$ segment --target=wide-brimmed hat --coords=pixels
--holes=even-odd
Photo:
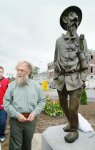
[[[82,18],[82,12],[80,8],[76,6],[71,6],[67,8],[63,11],[63,12],[60,17],[60,23],[61,27],[65,30],[67,30],[67,24],[64,22],[63,17],[68,15],[68,13],[72,11],[76,13],[77,13],[78,17],[79,24],[77,25],[79,26],[81,22]]]

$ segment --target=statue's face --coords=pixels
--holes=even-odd
[[[67,17],[68,17],[69,20],[74,21],[78,21],[78,17],[77,13],[74,12],[70,12]]]
[[[70,12],[67,17],[67,24],[69,27],[74,26],[77,28],[79,23],[78,19],[78,15],[74,12]]]

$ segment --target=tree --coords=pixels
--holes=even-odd
[[[32,75],[33,76],[38,74],[40,69],[38,68],[40,67],[34,66],[33,70]]]

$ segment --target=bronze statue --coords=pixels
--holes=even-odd
[[[77,29],[81,22],[82,18],[82,12],[80,8],[76,6],[71,6],[67,8],[66,8],[61,15],[60,20],[60,24],[63,29],[67,31],[66,34],[62,34],[62,36],[57,39],[56,43],[54,61],[54,71],[55,77],[54,75],[54,80],[57,90],[59,98],[60,104],[63,110],[68,121],[68,124],[64,129],[65,132],[69,132],[65,137],[66,142],[71,143],[75,141],[79,137],[78,128],[78,111],[80,100],[81,93],[84,87],[85,82],[88,72],[88,51],[87,47],[86,40],[83,34],[79,36],[78,37],[77,30]]]

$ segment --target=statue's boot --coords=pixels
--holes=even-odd
[[[66,142],[71,143],[72,143],[76,140],[78,139],[79,135],[78,131],[76,130],[77,131],[73,131],[69,133],[64,137]]]
[[[70,126],[70,124],[68,124],[62,129],[66,132],[70,132],[71,131]]]

